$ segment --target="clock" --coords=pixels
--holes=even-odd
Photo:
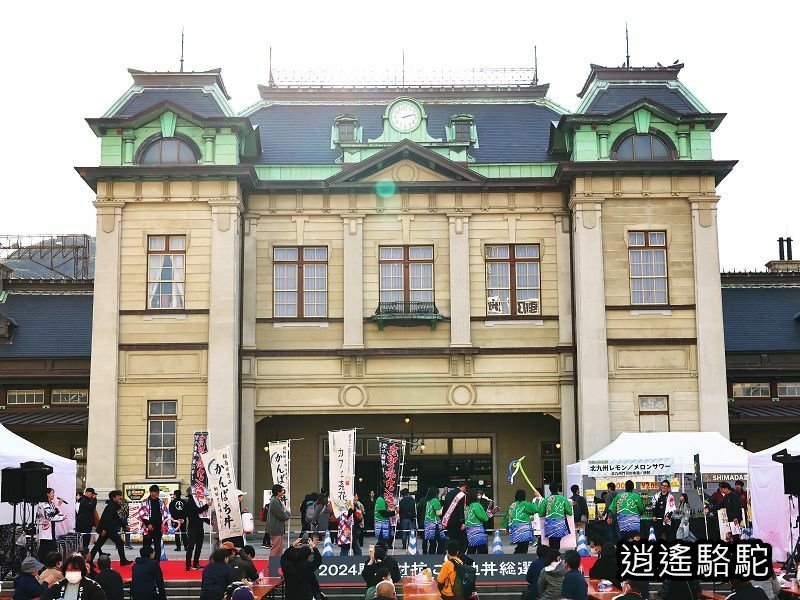
[[[409,100],[399,100],[391,108],[389,114],[389,121],[393,128],[402,133],[407,133],[413,131],[420,125],[422,118],[420,109],[417,104]]]

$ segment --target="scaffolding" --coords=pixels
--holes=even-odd
[[[86,234],[0,235],[0,263],[12,270],[12,277],[24,277],[64,279],[90,279],[91,247],[92,237]]]

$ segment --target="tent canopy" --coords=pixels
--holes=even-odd
[[[74,502],[76,487],[77,462],[52,453],[19,436],[0,425],[0,469],[8,467],[19,467],[21,462],[34,461],[42,462],[54,468],[52,472],[47,479],[47,485],[55,490],[57,496],[66,500],[70,504],[62,508],[61,512],[67,517],[59,526],[58,533],[74,528],[75,515]],[[11,523],[13,510],[11,505],[7,503],[0,503],[0,523]],[[0,490],[2,485],[2,478],[0,478]],[[19,523],[19,511],[17,520]]]
[[[717,432],[653,432],[647,433],[623,432],[612,443],[593,455],[579,462],[581,475],[589,475],[588,462],[593,460],[674,458],[675,473],[694,473],[694,454],[699,454],[702,473],[747,472],[749,452],[730,441]]]
[[[790,455],[795,456],[800,455],[800,433],[791,438],[770,448],[758,452],[755,454],[768,455],[770,456],[782,450],[787,450]]]

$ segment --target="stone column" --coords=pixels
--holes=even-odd
[[[363,333],[363,223],[364,215],[349,215],[343,217],[344,257],[344,333],[343,348],[364,348]]]
[[[574,384],[562,383],[559,388],[561,408],[560,424],[561,462],[563,480],[566,481],[567,469],[567,465],[577,462],[577,452],[574,401]]]
[[[242,319],[243,323],[242,332],[242,339],[243,349],[256,349],[256,333],[257,293],[256,289],[257,275],[257,238],[258,216],[249,212],[244,218],[244,235],[243,239],[244,249],[244,262],[242,288]]]
[[[202,135],[204,142],[204,149],[203,164],[209,165],[215,163],[214,155],[215,145],[216,131],[212,129],[205,129]]]
[[[214,449],[231,443],[235,457],[238,439],[239,409],[239,384],[238,380],[239,352],[240,231],[239,217],[242,204],[235,182],[222,182],[224,196],[208,200],[211,210],[211,249],[208,372],[207,423],[210,436],[210,447]],[[242,448],[242,456],[249,449]]]
[[[254,385],[243,385],[241,392],[241,461],[238,484],[241,490],[247,492],[245,505],[256,515],[262,506],[262,497],[260,493],[256,495],[255,484],[256,456],[260,451],[256,446],[256,424],[254,412],[255,406],[255,395],[256,391]]]
[[[700,431],[717,431],[729,438],[726,374],[720,271],[718,244],[716,203],[720,200],[718,196],[689,197],[692,215],[693,253],[695,272],[695,292],[700,426]]]
[[[131,129],[127,129],[123,131],[122,139],[123,141],[123,156],[122,165],[134,165],[134,150],[135,132]]]
[[[576,325],[575,337],[577,344],[577,372],[579,443],[579,455],[584,458],[603,448],[611,441],[609,406],[608,354],[606,330],[603,252],[601,217],[601,199],[574,195],[571,200],[570,205],[573,211],[573,236]]]
[[[119,367],[119,309],[121,224],[124,202],[113,200],[111,183],[101,183],[109,197],[99,194],[94,204],[97,210],[96,244],[90,384],[89,419],[87,438],[87,484],[95,488],[100,495],[118,487],[116,479],[118,379]]]
[[[471,347],[470,296],[469,247],[469,216],[461,214],[449,215],[450,305],[451,347]]]

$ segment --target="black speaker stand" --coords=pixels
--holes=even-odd
[[[786,575],[791,577],[796,576],[797,572],[798,561],[800,558],[800,535],[798,539],[795,543],[792,531],[796,527],[800,527],[800,513],[795,520],[795,523],[792,523],[791,514],[791,510],[793,503],[792,499],[800,500],[800,497],[793,495],[789,495],[790,513],[789,527],[790,539],[790,545],[792,549],[787,559],[783,564],[782,567]]]

